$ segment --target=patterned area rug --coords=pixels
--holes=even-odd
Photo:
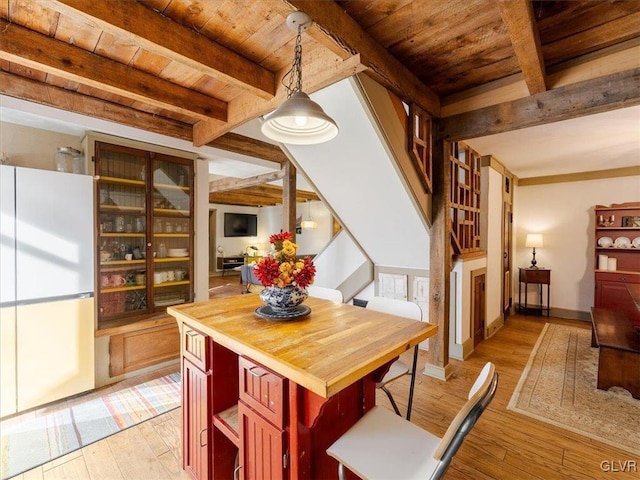
[[[74,399],[71,406],[18,423],[13,418],[0,422],[1,446],[1,478],[5,479],[19,474],[130,427],[179,407],[181,402],[180,373],[176,372],[165,376],[118,391],[98,396],[94,392]]]
[[[634,399],[625,389],[614,387],[606,391],[597,389],[597,375],[598,349],[590,347],[591,337],[590,330],[551,324],[547,324],[540,336],[508,406],[510,410],[520,413],[622,449],[640,456],[640,400]]]

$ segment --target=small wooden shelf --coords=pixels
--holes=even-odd
[[[102,232],[104,233],[100,233],[101,237],[109,238],[118,238],[122,237],[129,238],[143,238],[147,235],[143,232],[138,232],[134,233],[128,232]]]
[[[145,208],[143,207],[130,206],[108,205],[99,205],[100,212],[109,213],[134,213],[145,214]]]
[[[235,446],[239,446],[239,428],[238,405],[236,404],[223,411],[213,415],[213,425],[224,434]]]
[[[141,290],[146,289],[146,285],[136,285],[126,286],[127,285],[120,287],[106,288],[100,289],[101,294],[102,293],[113,293],[126,291]]]
[[[167,263],[179,261],[187,261],[191,258],[187,256],[188,257],[170,257],[158,258],[154,258],[154,263]]]
[[[600,226],[596,227],[597,232],[598,231],[618,230],[633,231],[640,231],[640,227],[636,227],[608,226]]]
[[[155,288],[159,288],[172,286],[185,285],[189,285],[190,281],[188,280],[183,280],[181,281],[171,281],[159,283],[154,285]]]
[[[176,216],[180,215],[185,217],[190,215],[190,214],[189,210],[185,210],[165,208],[154,208],[153,211],[154,215],[169,215]]]
[[[144,265],[146,262],[146,260],[142,259],[138,260],[121,260],[101,262],[100,261],[100,265],[105,267],[114,266],[126,266],[124,267],[131,265]]]
[[[189,233],[154,233],[153,236],[159,238],[188,238],[190,237]]]
[[[102,182],[117,184],[124,185],[133,185],[142,187],[146,187],[146,182],[142,180],[136,180],[117,177],[103,176],[98,176],[98,180]]]
[[[172,184],[153,183],[153,187],[158,189],[177,190],[185,192],[189,192],[189,187],[184,186],[180,186]]]

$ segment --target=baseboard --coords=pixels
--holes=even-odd
[[[458,360],[462,361],[469,357],[473,353],[474,349],[474,343],[472,338],[469,338],[461,344],[456,344],[450,345],[449,352],[449,357]]]
[[[451,364],[447,364],[446,366],[442,367],[430,364],[426,364],[422,374],[442,380],[446,380],[451,377],[453,372]]]
[[[579,320],[587,322],[591,322],[591,317],[589,312],[573,310],[558,308],[551,308],[550,315],[556,317],[566,319],[570,319]]]
[[[500,316],[495,318],[485,329],[485,340],[491,338],[499,330],[504,326],[504,318],[501,314]]]

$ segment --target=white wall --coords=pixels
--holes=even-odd
[[[482,167],[483,187],[485,188],[485,178],[488,183],[487,210],[487,258],[486,262],[487,272],[485,288],[486,296],[486,325],[488,329],[497,319],[502,319],[502,289],[503,279],[502,266],[503,262],[502,241],[502,222],[503,202],[502,191],[503,179],[502,174],[489,167]]]
[[[370,118],[367,105],[353,80],[346,79],[311,95],[339,125],[340,133],[331,141],[317,145],[286,145],[296,165],[315,186],[316,190],[326,201],[368,257],[377,265],[429,269],[429,235],[424,222],[396,167],[384,140]]]
[[[535,250],[538,266],[552,269],[550,307],[586,313],[593,305],[595,252],[594,230],[595,224],[593,207],[598,204],[606,205],[640,200],[640,176],[517,187],[514,209],[514,228],[516,235],[514,262],[515,268],[530,266],[532,249],[524,247],[526,233],[543,233],[544,247]],[[514,275],[514,298],[517,298],[517,275]]]
[[[282,230],[282,206],[252,207],[215,204],[209,204],[209,209],[216,209],[216,247],[219,245],[223,247],[225,256],[243,255],[248,246],[255,246],[259,249],[257,253],[262,256],[270,251],[269,236]],[[307,219],[309,210],[312,218],[319,226],[315,229],[303,229],[301,233],[296,235],[296,242],[299,246],[298,255],[314,255],[320,252],[327,244],[331,238],[332,218],[330,212],[322,202],[297,203],[297,217],[302,216],[302,220]],[[258,214],[258,235],[250,237],[224,237],[224,212]],[[214,255],[219,256],[217,250]]]
[[[71,147],[82,152],[82,136],[72,135],[44,130],[0,121],[0,152],[5,154],[11,165],[46,170],[55,170],[54,156],[58,147]]]

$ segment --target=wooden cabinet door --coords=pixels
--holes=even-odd
[[[210,422],[211,414],[210,400],[211,396],[211,374],[203,372],[187,360],[183,358],[182,381],[183,439],[183,468],[196,480],[209,480],[211,476],[211,457],[209,453],[212,435]]]
[[[238,407],[240,423],[240,440],[239,479],[244,480],[283,480],[288,478],[288,460],[285,456],[285,438],[284,431],[273,425],[246,405],[241,400]]]
[[[603,308],[626,313],[630,318],[634,318],[637,314],[637,309],[627,288],[625,283],[621,282],[599,281],[596,284],[596,296],[595,306],[599,308]]]

